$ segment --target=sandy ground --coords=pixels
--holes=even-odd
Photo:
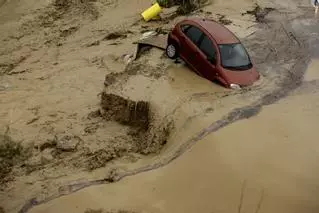
[[[0,210],[7,212],[84,212],[89,209],[102,211],[119,210],[145,212],[318,212],[316,160],[318,156],[316,145],[316,122],[318,115],[317,105],[319,54],[318,42],[319,26],[308,1],[258,1],[259,6],[275,8],[260,24],[254,16],[242,14],[255,8],[255,2],[249,0],[231,1],[216,1],[191,15],[208,17],[223,22],[230,20],[229,28],[245,43],[263,78],[254,85],[239,91],[228,90],[199,77],[183,64],[175,64],[164,56],[162,50],[154,49],[145,52],[135,61],[127,65],[122,55],[133,53],[136,48],[135,42],[147,31],[156,29],[165,33],[182,17],[171,17],[175,8],[164,10],[162,21],[142,22],[139,13],[152,3],[147,0],[120,0],[74,1],[2,0],[0,6],[0,126],[3,132],[9,128],[9,134],[14,141],[21,141],[22,145],[30,149],[30,158],[14,167],[8,180],[1,183],[0,200]],[[113,114],[122,107],[120,96],[136,102],[141,101],[149,104],[149,119],[146,130],[136,126],[136,122],[119,123],[119,116]],[[118,95],[110,105],[101,103],[102,93]]]

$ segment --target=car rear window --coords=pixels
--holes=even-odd
[[[202,31],[199,28],[192,26],[191,27],[187,29],[186,34],[189,39],[195,44],[197,44],[199,40],[202,35]]]

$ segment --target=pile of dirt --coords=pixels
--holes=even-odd
[[[15,141],[9,136],[7,132],[3,135],[0,135],[0,188],[1,188],[8,182],[14,179],[15,178],[11,175],[10,175],[14,167],[20,164],[29,157],[29,150],[25,149],[21,144]]]
[[[59,168],[61,175],[66,174],[71,170],[76,171],[84,169],[90,171],[104,167],[110,162],[124,157],[130,161],[135,161],[139,158],[138,154],[143,155],[154,153],[158,153],[166,143],[172,126],[169,122],[159,125],[151,122],[149,103],[144,101],[134,101],[112,94],[103,93],[101,102],[102,106],[100,110],[92,112],[88,116],[88,122],[99,123],[107,121],[115,121],[122,125],[124,130],[123,133],[116,133],[110,138],[105,138],[102,143],[95,147],[85,142],[83,138],[68,132],[60,133],[52,136],[52,138],[34,145],[32,149],[26,149],[12,139],[8,134],[0,135],[0,183],[4,188],[6,183],[13,180],[11,173],[15,167],[14,176],[37,176],[38,173],[44,172],[49,174]]]
[[[112,120],[131,127],[129,134],[132,138],[134,142],[134,146],[133,150],[138,153],[142,154],[146,154],[155,153],[159,152],[166,143],[173,125],[172,121],[167,121],[162,124],[156,124],[151,120],[149,103],[144,101],[133,101],[114,94],[109,94],[103,91],[101,98],[101,115],[107,120]]]
[[[116,133],[110,138],[105,138],[102,143],[95,148],[91,144],[87,144],[83,138],[84,136],[80,137],[66,132],[53,136],[51,140],[46,141],[33,147],[32,155],[28,160],[24,162],[24,168],[22,172],[27,175],[43,171],[49,172],[55,168],[59,167],[74,169],[83,169],[90,171],[107,166],[109,162],[126,157],[129,161],[134,161],[139,158],[136,154],[145,155],[153,153],[158,153],[166,143],[169,136],[170,132],[173,127],[171,122],[164,122],[159,125],[155,122],[151,122],[150,109],[149,103],[145,101],[133,101],[113,94],[109,94],[104,92],[101,96],[101,108],[100,110],[89,113],[87,120],[94,123],[100,123],[100,126],[94,126],[94,134],[103,126],[102,122],[109,121],[114,121],[122,125],[124,130],[123,133]]]
[[[246,13],[242,13],[242,15],[246,15],[247,14],[255,16],[256,22],[258,22],[262,23],[266,22],[265,18],[268,14],[270,12],[276,10],[273,8],[268,7],[264,8],[261,7],[257,4],[256,4],[254,9],[249,11],[246,11]]]
[[[147,130],[149,127],[149,103],[144,101],[139,101],[137,102],[130,100],[124,98],[113,94],[108,94],[103,91],[101,98],[102,111],[101,112],[102,116],[107,120],[113,120],[125,125],[136,127],[140,129]]]

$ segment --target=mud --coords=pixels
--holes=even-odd
[[[13,72],[13,71],[19,64],[24,62],[28,57],[29,56],[23,56],[15,60],[10,63],[6,63],[0,64],[0,75],[5,75],[3,74],[11,75],[18,74],[22,72]]]
[[[316,33],[316,22],[304,11],[280,8],[262,17],[266,21],[255,25],[255,16],[241,16],[240,12],[247,11],[256,6],[248,2],[240,2],[240,6],[231,2],[215,3],[204,8],[205,12],[195,11],[193,15],[204,15],[217,21],[217,14],[228,14],[221,20],[232,20],[227,26],[241,38],[255,61],[263,78],[253,86],[239,91],[230,91],[199,77],[183,64],[175,64],[166,58],[160,50],[151,49],[141,54],[134,62],[126,63],[127,56],[136,48],[135,44],[142,36],[139,32],[146,29],[163,29],[158,32],[164,34],[177,21],[183,17],[145,23],[140,20],[140,8],[149,7],[149,2],[142,0],[135,6],[124,1],[98,1],[62,1],[55,4],[43,5],[27,17],[20,14],[21,22],[15,23],[17,17],[3,16],[16,24],[0,26],[3,37],[0,60],[3,73],[0,80],[1,126],[9,125],[13,131],[12,137],[33,147],[31,156],[22,168],[15,167],[12,174],[16,177],[5,190],[0,202],[6,212],[26,212],[48,207],[44,203],[60,202],[63,195],[67,199],[74,196],[70,194],[93,185],[99,189],[106,187],[96,185],[113,183],[106,186],[119,193],[118,185],[123,186],[138,173],[148,172],[135,177],[147,185],[147,177],[154,180],[171,179],[177,183],[188,177],[187,183],[196,186],[204,175],[196,175],[213,168],[223,168],[214,157],[218,155],[218,151],[207,147],[201,148],[198,155],[191,155],[187,161],[182,157],[196,148],[195,144],[211,144],[216,134],[234,125],[257,118],[263,113],[265,107],[289,96],[297,88],[305,88],[300,93],[306,93],[316,88],[315,72],[303,83],[303,75],[310,57],[309,53],[316,52],[315,42],[312,38]],[[152,185],[175,190],[178,196],[169,200],[184,200],[187,187],[176,188],[153,181],[147,188],[153,189]],[[194,202],[186,201],[181,206],[189,205],[189,210],[207,212],[211,210],[198,207],[196,203],[207,202],[204,196],[200,202],[193,197]],[[121,202],[123,206],[113,206],[112,209],[124,209],[139,212],[159,212],[147,207],[138,209],[123,205],[130,202]],[[82,213],[88,208],[109,210],[113,205],[97,207],[79,201],[77,196],[73,202],[88,206],[80,207]],[[171,169],[177,172],[184,170],[185,174],[164,175],[162,170],[178,163],[183,166]],[[117,199],[104,190],[100,192],[93,191],[92,195],[110,199]],[[230,133],[228,138],[222,140],[224,144],[238,139],[236,131]],[[225,175],[221,169],[217,174],[208,177],[226,179],[237,175]],[[131,32],[110,40],[104,40],[105,36],[127,31]],[[308,67],[309,73],[316,68],[314,60]],[[169,207],[162,211],[185,212]],[[219,197],[207,195],[210,200],[218,202]],[[211,186],[211,181],[204,179],[203,186]],[[154,193],[146,191],[132,198]],[[141,99],[146,107],[136,107]],[[16,12],[27,6],[21,3]],[[277,4],[260,6],[277,8]],[[165,194],[162,200],[168,200],[170,194]],[[129,189],[123,194],[129,194],[136,190]],[[207,164],[198,160],[207,157]],[[145,199],[133,201],[138,205]],[[221,194],[228,191],[221,187]],[[231,152],[226,152],[227,156],[234,156]],[[247,207],[241,205],[242,212]],[[95,203],[100,205],[99,198]],[[249,130],[238,128],[244,132]],[[226,184],[219,182],[222,187]]]
[[[139,153],[143,154],[158,153],[161,149],[167,142],[169,135],[173,128],[173,122],[167,121],[159,126],[151,120],[151,114],[150,110],[149,103],[144,101],[134,101],[126,99],[117,95],[112,94],[108,94],[103,92],[101,96],[101,115],[104,119],[108,120],[112,120],[128,126],[132,127],[128,133],[132,137],[135,142],[137,147],[132,149]],[[99,150],[100,153],[94,153],[93,155],[97,156],[101,155],[103,159],[107,159],[106,161],[110,161],[108,159],[113,159],[117,155],[121,155],[121,150],[116,151],[116,154],[106,153],[106,158],[104,150]]]
[[[229,25],[233,22],[232,21],[227,19],[225,15],[217,14],[218,18],[218,22],[224,25]]]
[[[180,5],[179,6],[176,12],[176,13],[180,15],[186,15],[198,9],[203,8],[201,7],[208,3],[210,1],[206,0],[200,0],[196,1],[192,0],[186,0],[182,1],[178,0],[179,1],[174,1],[175,6],[176,5]]]
[[[201,131],[194,137],[193,137],[181,146],[174,153],[174,154],[159,163],[151,165],[126,173],[119,174],[113,181],[118,181],[125,177],[152,170],[157,169],[164,166],[168,164],[181,155],[197,142],[201,140],[208,135],[213,132],[215,132],[233,123],[243,119],[247,119],[252,117],[258,114],[261,110],[263,106],[272,104],[286,96],[292,91],[300,86],[302,82],[302,77],[307,64],[308,57],[307,52],[305,44],[299,45],[302,43],[291,40],[296,44],[289,47],[289,51],[296,57],[297,56],[298,60],[305,62],[303,63],[295,63],[289,70],[289,71],[281,76],[282,78],[275,84],[278,88],[278,89],[270,91],[267,95],[262,95],[258,101],[254,102],[250,105],[239,108],[233,110],[229,113],[225,115],[222,119],[216,121]],[[278,51],[287,51],[286,47],[285,49],[280,49],[276,52],[272,52],[269,57],[266,58],[267,61],[271,60],[271,57],[279,57]],[[282,35],[278,37],[283,39],[287,38],[286,29],[282,29],[282,27],[280,24],[281,34]],[[96,180],[95,182],[88,182],[83,184],[81,188],[87,187],[89,185],[96,184]],[[74,190],[70,190],[69,193],[75,192],[79,189],[77,188]],[[98,182],[109,183],[102,180],[98,180]],[[40,203],[47,202],[48,201],[44,201]]]
[[[266,18],[267,14],[275,10],[275,8],[268,7],[262,8],[257,4],[256,4],[254,9],[253,10],[249,10],[244,13],[241,14],[243,15],[247,15],[245,14],[252,15],[255,17],[256,22],[265,23],[266,21],[265,16]]]
[[[101,96],[101,102],[102,108],[101,115],[107,120],[113,120],[125,125],[133,126],[145,131],[149,128],[150,119],[149,110],[149,103],[142,101],[137,101],[137,102],[130,100],[124,98],[113,94],[108,94],[103,92]]]
[[[8,129],[4,135],[0,134],[0,190],[3,190],[7,185],[10,181],[14,180],[14,175],[11,171],[17,166],[21,166],[26,159],[30,156],[30,150],[22,146],[21,143],[15,141],[10,137]]]
[[[67,13],[71,13],[70,9],[71,10],[80,10],[80,13],[84,13],[81,15],[90,15],[93,17],[92,18],[96,19],[99,15],[97,10],[92,3],[97,1],[93,0],[55,0],[53,3],[54,6],[59,15],[56,17],[54,16],[58,14],[50,14],[53,15],[53,19],[55,19],[55,20],[63,14]]]
[[[7,2],[5,1],[7,0],[1,0],[0,3],[0,7]]]
[[[309,64],[307,68],[307,70],[304,77],[304,80],[307,81],[319,80],[319,71],[318,73],[319,60],[315,58],[316,59],[312,59]]]
[[[124,32],[118,31],[120,32],[114,32],[110,33],[103,38],[103,40],[111,40],[120,39],[118,38],[122,39],[127,38],[127,34],[132,34],[132,32],[130,31],[122,31]]]
[[[121,210],[115,211],[105,211],[102,209],[95,210],[91,209],[86,210],[84,213],[138,213],[134,211]]]
[[[149,57],[145,53],[149,52],[152,48],[150,45],[146,44],[138,44],[136,48],[136,52],[135,56],[131,56],[132,58],[129,62],[124,68],[124,72],[116,73],[113,72],[106,75],[105,77],[104,84],[106,91],[103,92],[108,92],[108,87],[121,84],[125,84],[132,76],[141,75],[152,78],[158,79],[166,75],[166,70],[169,66],[170,65],[163,62],[158,62],[160,63],[155,62],[153,62],[157,64],[155,66],[151,65],[147,62],[147,57]],[[116,60],[121,60],[125,62],[125,56],[123,56],[119,58]],[[163,56],[163,52],[159,56],[159,57]],[[130,61],[134,59],[135,60],[140,59],[137,61]]]
[[[317,89],[314,94],[302,95],[294,95],[288,99],[284,99],[274,105],[268,106],[256,117],[233,124],[216,133],[210,135],[198,143],[190,150],[174,162],[158,170],[130,177],[118,183],[92,187],[68,196],[59,198],[48,205],[40,206],[32,212],[57,211],[63,206],[73,209],[68,203],[72,200],[82,199],[93,195],[92,201],[77,207],[82,210],[86,208],[93,208],[116,209],[131,208],[137,211],[155,211],[159,208],[172,209],[176,212],[192,212],[199,209],[203,212],[237,212],[239,208],[243,212],[290,212],[297,210],[303,212],[318,212],[318,198],[314,196],[317,192],[312,190],[318,183],[317,178],[318,174],[312,171],[317,165],[312,160],[318,157],[316,151],[310,151],[316,145],[316,140],[310,138],[309,133],[314,134],[315,126],[311,125],[300,128],[300,120],[305,119],[313,125],[316,121],[312,110],[317,106],[299,107],[309,97],[317,103]],[[109,198],[108,203],[96,202],[99,196],[98,191]],[[210,122],[211,117],[207,119],[201,117],[193,121],[194,127],[203,122]],[[132,198],[124,204],[124,195],[130,196]],[[290,129],[295,129],[297,134],[289,135]],[[160,200],[165,201],[165,205],[156,206]],[[278,120],[278,114],[282,115],[283,120]],[[289,104],[294,106],[288,110]],[[292,113],[298,117],[291,117]],[[139,190],[142,186],[143,193]],[[298,181],[298,186],[294,185]],[[270,121],[273,125],[269,126]]]

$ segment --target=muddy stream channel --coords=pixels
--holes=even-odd
[[[286,213],[301,212],[306,213],[319,212],[319,154],[317,121],[319,117],[319,58],[319,19],[314,19],[312,10],[305,9],[292,14],[275,11],[269,14],[267,23],[260,23],[256,32],[243,40],[256,62],[263,78],[258,83],[250,88],[245,88],[241,91],[228,91],[203,79],[197,77],[182,64],[172,65],[167,69],[168,79],[154,82],[142,76],[131,77],[119,91],[116,84],[109,87],[109,92],[125,91],[125,96],[138,100],[147,93],[151,103],[158,103],[158,112],[174,111],[174,107],[168,109],[163,106],[171,106],[170,101],[182,105],[182,110],[174,114],[175,130],[170,136],[160,156],[155,157],[152,163],[131,171],[120,172],[111,177],[71,184],[60,188],[56,194],[43,199],[30,199],[19,212],[45,213],[66,212],[107,212],[113,210],[122,210],[122,212],[169,213],[192,213],[196,212],[215,213],[264,213],[275,212]],[[188,112],[197,110],[194,116],[188,117]],[[153,88],[151,92],[144,92],[149,88]],[[134,84],[136,89],[129,90]]]

